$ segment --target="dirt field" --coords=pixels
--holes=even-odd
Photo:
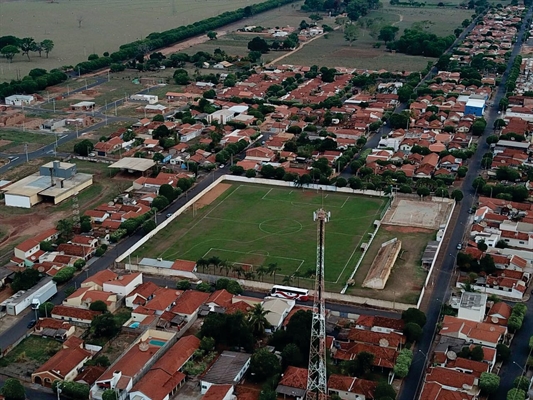
[[[382,224],[375,238],[362,261],[354,278],[355,284],[348,289],[348,294],[394,301],[416,304],[427,273],[421,266],[421,256],[428,241],[434,240],[435,231],[421,228],[413,229],[418,232],[405,232],[406,228]],[[382,244],[395,237],[402,242],[402,248],[392,270],[384,290],[367,289],[361,286]]]
[[[48,57],[40,57],[35,53],[30,54],[31,61],[20,55],[15,56],[13,63],[9,63],[4,59],[0,61],[0,81],[9,80],[17,76],[17,72],[24,77],[32,68],[44,68],[48,70],[66,65],[73,65],[85,60],[92,53],[101,54],[106,51],[111,52],[117,51],[120,45],[144,38],[149,34],[192,23],[199,20],[214,16],[226,11],[261,2],[261,0],[233,0],[229,1],[209,0],[198,1],[192,0],[152,0],[148,1],[136,0],[94,0],[89,3],[82,0],[56,1],[29,1],[0,1],[0,35],[14,35],[18,37],[32,37],[39,41],[50,39],[54,41],[55,47]]]
[[[422,201],[418,200],[404,199],[396,197],[393,202],[391,207],[386,213],[383,219],[383,223],[393,225],[408,227],[410,228],[415,227],[430,229],[438,229],[440,225],[445,224],[451,211],[453,203],[427,200]]]
[[[211,204],[214,201],[227,190],[233,185],[225,183],[220,183],[199,199],[196,203],[196,208],[200,209]]]

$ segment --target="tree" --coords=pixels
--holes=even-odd
[[[256,177],[256,170],[254,169],[248,169],[247,171],[246,169],[245,176],[248,178],[252,178]]]
[[[176,198],[174,188],[169,184],[164,184],[160,186],[159,190],[158,195],[163,196],[169,201],[169,203],[173,201]]]
[[[90,304],[89,309],[93,311],[98,311],[104,313],[108,311],[107,306],[105,302],[101,300],[96,300]]]
[[[462,191],[458,189],[454,189],[451,194],[451,198],[455,200],[456,202],[460,202],[463,198],[464,196]]]
[[[233,175],[237,175],[238,176],[242,175],[245,171],[243,167],[238,165],[234,165],[230,167],[230,171]]]
[[[86,261],[83,259],[79,259],[75,261],[73,265],[75,269],[79,271],[86,265]]]
[[[189,84],[190,81],[188,73],[185,69],[178,69],[174,72],[173,77],[174,80],[177,85],[185,85]]]
[[[374,394],[374,398],[377,399],[381,399],[386,397],[390,397],[391,399],[395,399],[396,397],[396,392],[392,386],[385,381],[381,381],[377,386]]]
[[[16,54],[20,53],[19,49],[17,46],[13,45],[9,45],[5,46],[0,49],[0,53],[10,62],[12,62],[12,60]]]
[[[57,283],[58,284],[64,283],[72,279],[76,271],[76,268],[72,267],[64,267],[58,272],[56,274],[53,278],[53,281]]]
[[[457,174],[459,178],[463,178],[465,177],[468,170],[468,168],[464,166],[462,166],[457,169]]]
[[[96,337],[111,338],[115,336],[119,331],[120,327],[114,317],[111,313],[106,313],[97,316],[92,319],[91,324],[91,333]]]
[[[389,26],[384,26],[380,31],[378,37],[379,40],[383,40],[385,43],[394,41],[397,34],[399,30],[399,28],[395,26],[387,25]]]
[[[247,319],[250,328],[254,335],[258,337],[262,337],[266,328],[270,326],[266,318],[266,316],[270,311],[264,309],[261,303],[257,303],[248,314]]]
[[[411,322],[417,324],[421,327],[423,327],[426,323],[426,315],[420,310],[416,308],[412,307],[402,312],[401,319],[407,324]]]
[[[422,329],[418,324],[413,322],[408,322],[410,323],[405,324],[404,331],[407,341],[411,343],[420,340],[420,339],[422,335]]]
[[[156,227],[157,226],[155,221],[151,218],[147,220],[142,224],[142,228],[144,232],[144,233],[148,233],[155,229]]]
[[[79,155],[87,157],[89,153],[94,150],[94,145],[90,140],[86,139],[85,139],[80,142],[74,145],[74,152]]]
[[[176,283],[176,288],[179,290],[188,290],[191,288],[191,284],[190,281],[186,280],[181,280]]]
[[[213,31],[209,31],[207,34],[207,37],[211,40],[216,40],[217,38],[217,32]]]
[[[102,400],[118,400],[118,396],[116,390],[108,389],[102,393]]]
[[[6,400],[25,400],[26,398],[24,387],[20,382],[20,381],[14,378],[9,378],[5,380],[5,381],[0,391],[0,393],[4,396]]]
[[[349,43],[351,47],[353,43],[358,37],[358,29],[355,24],[346,24],[344,31],[344,36],[345,40],[349,42]]]
[[[152,202],[152,207],[156,208],[159,211],[163,210],[165,208],[169,205],[169,202],[167,198],[163,196],[156,196]]]
[[[41,277],[40,273],[36,270],[31,268],[26,268],[26,269],[16,272],[11,282],[10,286],[13,292],[17,292],[21,290],[25,290],[29,289],[37,284]]]
[[[47,59],[49,55],[49,54],[52,50],[54,47],[54,43],[52,40],[46,39],[40,43],[40,45],[41,49],[45,52],[46,56]]]
[[[212,337],[218,345],[243,347],[248,351],[253,350],[254,338],[252,333],[248,326],[245,315],[239,311],[233,314],[219,314],[211,313],[206,317],[200,330],[200,337]]]
[[[475,346],[471,351],[471,355],[470,356],[472,360],[477,361],[483,361],[484,359],[484,352],[482,347],[478,345],[479,346]]]
[[[51,241],[41,241],[39,247],[40,245],[40,250],[47,252],[49,252],[53,250],[54,249],[53,244]]]
[[[486,142],[486,143],[490,145],[498,142],[499,141],[499,137],[495,135],[491,135],[487,137]]]
[[[270,352],[267,348],[261,348],[252,355],[250,363],[250,369],[253,379],[257,381],[262,381],[268,378],[272,377],[281,372],[281,366],[278,357],[274,354]]]
[[[36,43],[34,39],[30,37],[26,37],[26,38],[21,39],[19,43],[19,47],[21,51],[22,55],[26,54],[28,58],[29,62],[30,61],[29,52],[34,50],[36,46]]]
[[[49,302],[43,302],[39,307],[39,316],[42,317],[50,317],[51,315],[51,313],[55,305],[53,303]]]
[[[483,252],[484,252],[488,249],[488,245],[486,244],[484,240],[479,240],[481,241],[477,242],[477,248]]]
[[[276,272],[282,269],[276,264],[278,263],[270,263],[268,266],[268,274],[274,277],[274,282],[275,284]]]
[[[424,186],[422,186],[417,189],[417,194],[422,197],[426,197],[430,195],[430,189]]]
[[[523,390],[517,388],[513,388],[507,392],[506,400],[525,400],[526,398],[526,392]]]
[[[479,382],[479,387],[484,394],[489,394],[493,393],[498,389],[500,382],[500,377],[494,373],[483,372],[480,377]]]
[[[511,353],[509,347],[504,344],[501,343],[496,346],[497,353],[496,356],[496,361],[499,362],[504,362],[508,360],[509,360]]]
[[[344,363],[344,367],[350,376],[360,376],[364,375],[369,372],[369,371],[372,366],[374,359],[375,355],[369,352],[361,351],[363,352],[358,353],[355,359]]]
[[[483,133],[486,127],[486,121],[482,119],[478,119],[473,123],[472,128],[472,134],[477,136],[481,136]]]
[[[300,350],[297,345],[293,343],[288,343],[284,348],[281,353],[283,368],[285,370],[287,366],[302,367],[304,359]]]
[[[257,51],[261,53],[262,54],[267,53],[269,50],[269,46],[267,42],[265,40],[258,36],[257,36],[252,39],[252,40],[248,42],[247,48],[252,52]]]
[[[513,383],[513,386],[518,389],[526,391],[528,390],[530,381],[529,380],[526,376],[521,376],[523,375],[516,377]]]
[[[511,315],[508,320],[508,329],[513,333],[517,331],[521,328],[523,323],[523,319],[513,315]]]

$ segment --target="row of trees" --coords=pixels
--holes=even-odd
[[[415,29],[406,29],[402,35],[398,40],[392,41],[387,43],[387,48],[399,52],[411,55],[422,55],[428,57],[440,57],[451,45],[455,41],[455,37],[452,35],[444,37],[440,37],[434,34]]]
[[[54,69],[48,72],[45,69],[37,68],[30,71],[28,75],[21,80],[14,80],[10,82],[5,82],[0,84],[0,98],[4,98],[11,95],[23,93],[32,94],[38,91],[44,90],[46,87],[56,85],[67,80],[68,76],[60,70]]]
[[[35,39],[30,37],[23,38],[19,38],[9,35],[11,36],[6,36],[0,37],[0,54],[6,58],[11,63],[16,54],[22,53],[22,55],[26,55],[30,62],[30,52],[37,52],[41,58],[43,52],[46,53],[46,59],[54,47],[54,43],[52,40],[46,39],[40,42],[35,41]]]
[[[205,19],[186,26],[182,26],[162,32],[154,32],[148,35],[145,39],[136,41],[122,45],[118,51],[112,53],[100,62],[108,64],[99,66],[92,63],[92,61],[87,61],[76,65],[75,69],[80,69],[81,73],[88,73],[100,68],[109,66],[113,63],[120,63],[137,57],[141,55],[143,56],[156,49],[162,48],[183,40],[211,31],[249,16],[269,10],[292,2],[295,0],[268,0],[261,3],[248,6],[232,11],[228,11],[216,16]]]

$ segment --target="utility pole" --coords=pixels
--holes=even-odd
[[[26,142],[24,145],[24,148],[26,156],[26,162],[29,162],[28,146],[28,145]]]
[[[307,387],[306,396],[306,400],[324,400],[328,397],[327,384],[326,361],[326,350],[325,305],[324,292],[325,288],[324,273],[325,228],[325,224],[329,221],[330,213],[321,208],[313,214],[314,220],[318,222],[317,229],[317,246],[316,275],[314,297],[310,347],[309,357]]]

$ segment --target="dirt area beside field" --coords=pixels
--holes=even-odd
[[[211,204],[214,201],[233,185],[230,184],[220,183],[212,189],[199,199],[196,203],[196,209],[200,209]]]

